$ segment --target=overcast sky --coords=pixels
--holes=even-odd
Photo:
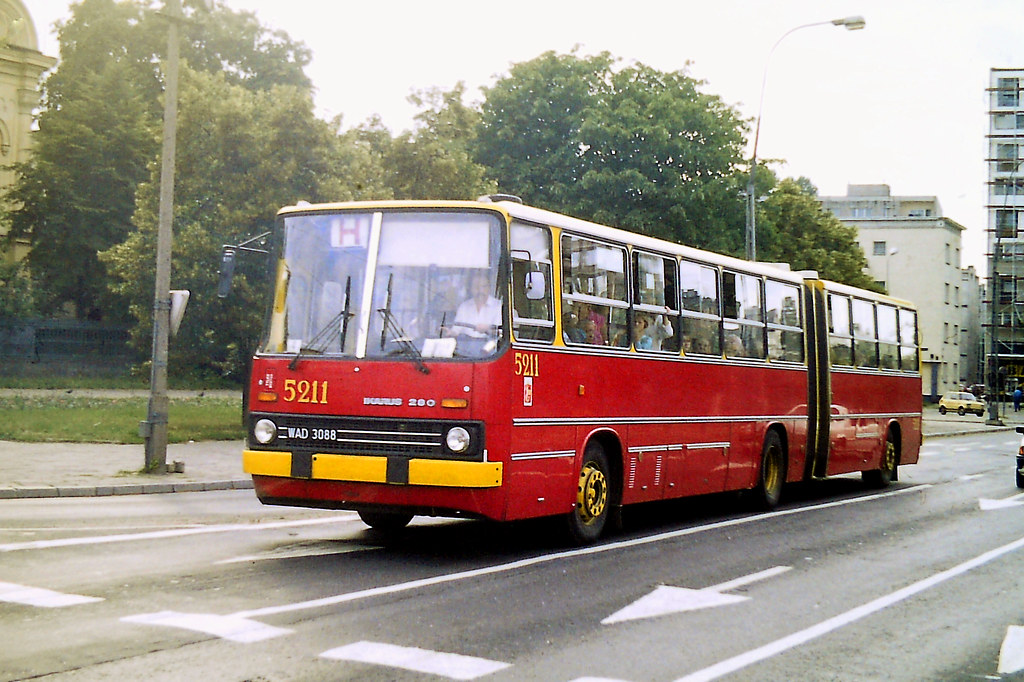
[[[985,271],[986,144],[989,68],[1024,67],[1024,0],[630,0],[521,0],[503,5],[457,0],[348,2],[344,0],[224,0],[232,9],[253,11],[264,26],[283,30],[312,49],[314,59],[308,71],[316,89],[318,110],[325,119],[341,113],[347,126],[357,124],[376,112],[394,134],[409,127],[414,110],[405,99],[412,91],[464,81],[474,96],[515,63],[531,59],[549,49],[564,53],[579,45],[584,56],[606,50],[625,62],[638,61],[661,70],[687,69],[691,76],[707,81],[704,90],[737,107],[746,118],[756,117],[766,64],[767,74],[758,157],[786,161],[775,169],[783,176],[808,176],[822,195],[844,195],[848,184],[889,184],[894,195],[937,195],[946,216],[965,226],[963,263]],[[69,0],[27,0],[44,54],[59,56],[53,22],[69,15]],[[858,14],[868,23],[863,31],[849,31],[829,24],[801,29],[784,38],[768,61],[774,43],[793,27]]]

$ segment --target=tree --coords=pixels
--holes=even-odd
[[[162,109],[160,60],[166,47],[166,20],[154,12],[157,3],[150,1],[83,0],[73,5],[71,18],[59,27],[62,60],[45,82],[31,161],[15,166],[15,182],[4,197],[11,238],[28,237],[31,247],[28,259],[42,313],[51,314],[70,312],[80,318],[126,319],[124,306],[108,291],[106,271],[95,255],[124,240],[130,231],[136,188],[148,175],[148,168],[157,156]],[[206,68],[228,74],[232,81],[254,89],[266,89],[283,82],[309,90],[311,86],[302,69],[309,63],[309,50],[280,33],[268,34],[250,14],[236,14],[218,5],[212,13],[193,17],[203,30],[189,30],[181,54]]]
[[[414,129],[393,138],[376,117],[356,129],[354,137],[361,140],[377,151],[386,174],[386,180],[396,199],[469,199],[496,191],[496,183],[485,178],[486,169],[470,157],[480,113],[463,102],[465,86],[459,82],[451,91],[432,89],[410,95],[409,101],[420,108]]]
[[[702,83],[681,72],[661,72],[640,63],[616,70],[614,59],[606,53],[586,58],[549,52],[531,61],[515,65],[508,75],[486,91],[475,156],[496,177],[502,190],[523,196],[529,203],[679,242],[731,253],[742,247],[743,206],[734,174],[742,159],[744,124],[736,112],[715,96],[701,92]]]
[[[758,229],[758,245],[760,260],[789,263],[794,270],[815,270],[823,278],[876,291],[882,291],[864,271],[867,262],[864,254],[856,239],[856,228],[842,223],[831,213],[821,208],[810,182],[803,178],[797,180],[783,179],[761,204]]]
[[[172,285],[192,292],[185,319],[173,344],[172,366],[187,372],[237,376],[254,347],[267,303],[266,259],[257,255],[240,264],[229,299],[215,297],[220,248],[224,243],[236,243],[271,229],[277,209],[304,199],[312,202],[362,199],[385,195],[389,189],[374,180],[383,176],[366,150],[343,145],[335,127],[315,117],[309,93],[293,86],[276,86],[267,91],[252,91],[231,83],[225,74],[204,74],[184,68],[180,93]],[[154,166],[149,180],[140,186],[133,222],[138,230],[100,256],[116,279],[115,290],[130,302],[133,341],[141,350],[147,347],[151,333],[155,251],[159,198],[159,168]]]

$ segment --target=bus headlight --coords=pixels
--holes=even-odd
[[[451,428],[447,433],[446,438],[446,446],[454,453],[460,454],[467,451],[470,445],[471,440],[470,435],[466,429],[459,426]]]
[[[275,439],[277,432],[277,426],[273,421],[264,418],[257,421],[253,428],[253,434],[257,442],[261,444],[269,444]]]

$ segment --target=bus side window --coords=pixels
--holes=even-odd
[[[879,367],[877,347],[874,311],[874,306],[871,302],[854,298],[852,307],[855,362],[858,367],[875,368]]]
[[[884,369],[898,369],[899,365],[898,342],[897,311],[893,306],[878,304],[876,308],[877,313],[880,359],[880,366]]]
[[[681,321],[682,347],[684,354],[721,355],[720,327],[721,323],[718,275],[717,269],[682,260],[679,269],[679,289],[681,297],[682,316]]]
[[[852,366],[853,360],[852,337],[850,323],[850,301],[848,297],[829,293],[828,301],[830,338],[829,336],[830,358],[832,364],[838,366]]]
[[[900,367],[901,371],[915,372],[919,371],[919,361],[917,327],[917,316],[915,311],[900,308],[898,312],[899,326],[900,360]]]
[[[724,271],[723,276],[723,328],[725,332],[724,340],[726,357],[765,358],[764,323],[762,284],[760,278],[746,274]]]
[[[638,350],[679,352],[679,315],[677,295],[677,267],[674,259],[634,251],[633,256],[633,327],[632,344]]]
[[[555,328],[553,313],[552,284],[557,285],[552,279],[552,249],[550,231],[544,228],[513,222],[511,228],[512,264],[512,318],[513,330],[517,339],[549,342],[553,341]]]

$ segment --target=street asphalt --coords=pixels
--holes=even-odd
[[[85,443],[35,443],[0,441],[0,499],[59,497],[77,497],[156,493],[189,492],[252,488],[252,480],[242,470],[243,441],[194,442],[168,445],[167,464],[180,463],[181,473],[142,474],[145,462],[144,446]],[[955,414],[940,415],[932,405],[924,410],[924,433],[925,439],[990,431],[1011,431],[1015,426],[1024,425],[1024,410],[1014,414],[1011,405],[1002,419],[1004,426],[986,425],[987,418],[970,415],[960,417]]]

